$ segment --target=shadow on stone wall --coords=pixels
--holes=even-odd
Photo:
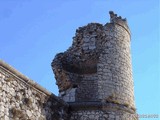
[[[48,120],[67,120],[69,119],[68,112],[68,104],[64,102],[53,94],[51,94],[47,101],[43,104],[43,107],[42,112],[46,118]],[[48,111],[49,108],[51,111]]]

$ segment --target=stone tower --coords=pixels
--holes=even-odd
[[[110,22],[104,25],[97,23],[91,23],[76,30],[75,38],[73,36],[73,44],[66,52],[57,54],[52,63],[52,68],[55,74],[56,82],[58,86],[59,90],[59,96],[65,101],[69,103],[70,107],[70,120],[105,120],[109,119],[124,120],[133,120],[137,119],[136,114],[134,100],[134,91],[133,86],[132,71],[130,49],[130,31],[126,19],[124,19],[110,11]]]

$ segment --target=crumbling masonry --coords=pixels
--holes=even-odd
[[[52,63],[52,67],[59,90],[59,97],[56,96],[43,89],[43,88],[24,76],[3,62],[0,62],[0,119],[5,120],[13,119],[26,120],[28,119],[33,120],[137,120],[136,111],[134,101],[134,95],[130,49],[130,31],[126,19],[119,17],[111,11],[110,14],[110,22],[104,25],[97,23],[91,23],[76,30],[75,38],[73,36],[73,45],[66,51],[56,55]]]

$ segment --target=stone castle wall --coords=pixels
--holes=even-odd
[[[36,83],[24,76],[14,69],[5,63],[1,61],[0,62],[0,120],[60,120],[67,119],[68,104],[64,102],[54,95],[43,88],[41,87]]]
[[[69,103],[71,110],[72,111],[70,115],[71,116],[69,120],[137,120],[137,116],[134,111],[129,109],[128,107],[114,103],[110,103],[94,102],[80,102],[78,103]]]

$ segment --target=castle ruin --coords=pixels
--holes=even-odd
[[[57,54],[53,60],[51,65],[54,73],[59,90],[59,95],[58,97],[49,92],[2,61],[0,61],[0,120],[70,120],[137,120],[134,98],[134,94],[130,48],[130,39],[131,37],[129,28],[126,19],[124,19],[110,11],[110,22],[104,25],[97,23],[91,23],[85,26],[77,28],[72,45],[67,51]]]

